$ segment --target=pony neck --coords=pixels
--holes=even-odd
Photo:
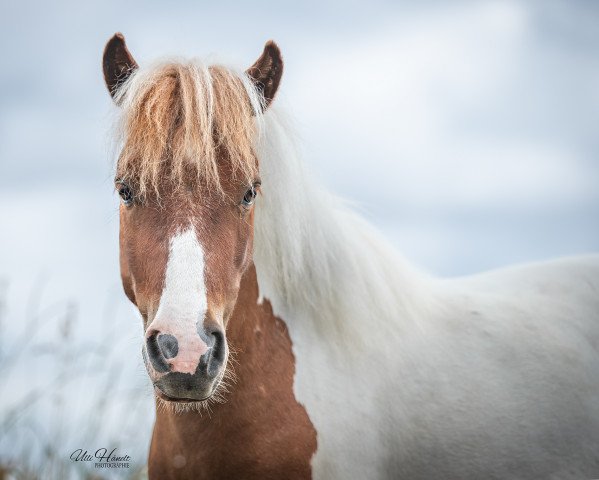
[[[270,301],[275,314],[290,321],[300,316],[302,322],[314,322],[311,326],[321,333],[340,334],[347,339],[364,334],[364,324],[381,326],[383,330],[401,328],[417,317],[415,310],[424,304],[422,284],[426,277],[404,261],[370,225],[352,212],[337,198],[319,186],[307,173],[298,155],[296,146],[288,134],[288,129],[277,112],[269,111],[264,117],[263,131],[257,148],[262,182],[262,193],[257,200],[255,218],[254,262],[256,267],[260,296]],[[391,313],[394,321],[388,321]]]
[[[285,323],[274,316],[268,302],[257,304],[258,288],[254,266],[250,265],[242,277],[238,300],[227,326],[227,336],[230,347],[236,352],[231,367],[234,371],[236,379],[225,394],[225,403],[211,403],[203,415],[193,408],[181,411],[171,405],[163,407],[157,404],[155,425],[148,463],[151,478],[250,478],[271,478],[273,469],[284,458],[286,472],[295,472],[298,478],[310,478],[310,461],[316,449],[316,432],[303,406],[294,397],[295,359]],[[277,442],[264,441],[271,438],[275,431]]]

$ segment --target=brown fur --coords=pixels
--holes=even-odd
[[[163,286],[163,273],[166,267],[169,237],[191,217],[205,220],[195,226],[206,252],[215,252],[206,258],[207,288],[210,311],[223,310],[228,342],[236,352],[234,369],[237,380],[225,397],[225,403],[211,405],[211,413],[192,411],[177,413],[171,408],[158,408],[149,459],[149,475],[151,479],[185,478],[196,479],[248,479],[311,478],[310,461],[316,449],[316,432],[304,408],[294,397],[293,384],[295,365],[291,342],[284,322],[274,316],[268,302],[258,306],[258,289],[254,267],[251,263],[253,212],[242,212],[236,204],[226,204],[224,198],[242,195],[237,184],[225,182],[226,197],[216,194],[199,197],[190,192],[164,197],[160,205],[156,202],[132,207],[121,206],[121,272],[125,291],[143,315],[145,327],[150,324],[156,312]]]
[[[105,48],[103,58],[103,71],[106,84],[110,94],[114,97],[120,86],[129,78],[130,74],[138,68],[138,66],[127,48],[123,35],[117,32],[108,42]]]
[[[246,72],[253,80],[257,88],[264,98],[264,102],[263,109],[265,110],[273,100],[279,85],[283,71],[283,63],[281,53],[278,47],[272,40],[266,43],[264,51],[260,58]]]
[[[316,433],[303,406],[296,401],[293,393],[294,361],[290,339],[284,322],[274,316],[269,303],[257,304],[258,291],[255,270],[252,265],[244,275],[237,304],[227,327],[227,333],[231,343],[238,351],[235,369],[238,380],[227,396],[227,403],[212,406],[212,414],[204,413],[201,417],[197,412],[175,413],[170,409],[158,409],[149,460],[149,476],[153,479],[311,479],[310,461],[316,449]]]
[[[225,327],[234,307],[242,275],[251,261],[253,234],[253,210],[247,210],[237,204],[246,191],[245,185],[231,180],[231,174],[224,174],[221,186],[225,195],[205,189],[174,192],[167,180],[160,186],[161,198],[151,195],[142,203],[129,207],[122,205],[120,209],[120,253],[121,275],[126,293],[141,311],[147,326],[151,323],[156,312],[164,284],[164,274],[168,258],[169,239],[177,232],[185,229],[193,222],[199,241],[207,254],[205,259],[206,287],[210,311],[214,313],[221,312]],[[221,167],[221,173],[226,172],[226,167]]]

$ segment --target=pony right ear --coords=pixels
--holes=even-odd
[[[124,37],[121,33],[116,33],[107,43],[104,50],[103,59],[103,70],[106,86],[113,99],[114,99],[119,86],[123,84],[138,67],[138,65],[127,48]]]

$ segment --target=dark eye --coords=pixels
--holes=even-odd
[[[257,194],[256,187],[255,185],[246,191],[246,192],[243,197],[242,202],[241,202],[244,207],[249,207],[253,204]]]
[[[122,182],[117,182],[116,188],[122,200],[124,205],[128,206],[132,204],[134,200],[134,194],[131,188],[126,184]]]

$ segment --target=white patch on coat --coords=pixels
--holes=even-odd
[[[254,258],[261,297],[270,300],[275,314],[287,324],[295,357],[294,394],[305,408],[317,432],[317,450],[312,460],[313,479],[484,478],[491,472],[498,478],[595,478],[599,461],[599,313],[599,256],[573,259],[510,269],[469,278],[446,280],[432,278],[414,269],[375,231],[308,177],[280,118],[270,109],[265,115],[265,129],[258,148],[263,193],[256,200]]]
[[[168,259],[165,274],[164,287],[156,315],[148,329],[173,335],[177,339],[179,351],[176,357],[168,361],[175,371],[186,373],[194,373],[200,358],[207,350],[207,346],[198,333],[198,326],[201,326],[208,307],[204,275],[205,266],[203,249],[197,238],[194,228],[190,226],[189,228],[176,234],[170,239]]]

